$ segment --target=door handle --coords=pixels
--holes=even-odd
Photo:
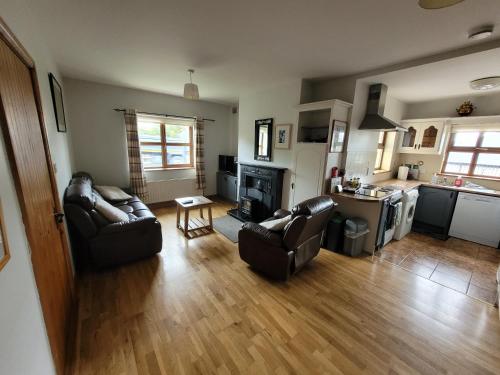
[[[292,183],[291,185],[291,189],[294,190],[295,184],[296,183]]]
[[[64,218],[64,214],[59,212],[55,212],[54,215],[55,220],[58,224],[62,223]]]

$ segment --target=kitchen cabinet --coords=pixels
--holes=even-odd
[[[449,233],[451,236],[497,248],[500,242],[500,197],[496,197],[477,194],[466,193],[460,192],[458,197]]]
[[[399,153],[425,154],[441,154],[444,149],[445,141],[448,132],[447,131],[446,120],[434,120],[421,119],[417,120],[406,120],[402,121],[401,125],[409,130],[400,136]]]
[[[419,187],[419,195],[416,206],[415,211],[412,229],[417,232],[426,233],[443,240],[447,239],[450,226],[456,203],[458,192],[445,189],[423,186]]]
[[[220,197],[233,202],[237,201],[238,180],[237,176],[223,172],[219,171],[217,174],[217,195]]]

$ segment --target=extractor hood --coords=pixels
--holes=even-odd
[[[368,130],[391,131],[408,131],[406,129],[395,122],[385,117],[384,116],[385,104],[387,92],[387,86],[383,84],[377,84],[369,86],[369,94],[366,115],[359,127],[359,130]]]

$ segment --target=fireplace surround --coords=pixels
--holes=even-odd
[[[238,208],[228,211],[228,214],[242,221],[247,221],[260,222],[273,215],[274,212],[281,207],[283,180],[284,173],[287,169],[266,166],[240,163],[239,192],[239,203]]]

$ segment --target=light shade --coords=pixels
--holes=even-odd
[[[464,0],[419,0],[418,2],[420,6],[421,7],[425,9],[438,9],[448,7],[459,3],[463,1]]]
[[[186,83],[184,86],[184,98],[195,100],[198,100],[199,98],[199,92],[198,87],[196,84],[190,83]]]
[[[475,90],[489,90],[500,86],[500,76],[495,76],[493,77],[487,77],[471,81],[470,84],[471,88]]]

